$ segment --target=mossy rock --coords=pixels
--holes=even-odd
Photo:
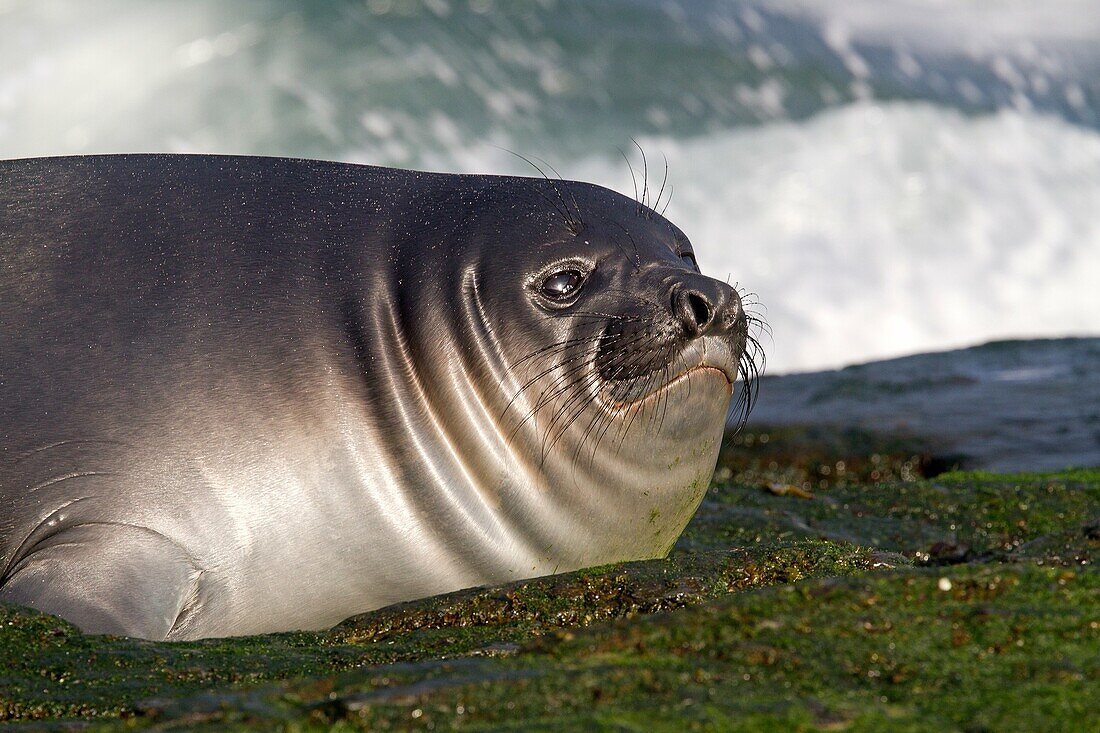
[[[1100,470],[1080,470],[1054,474],[1030,474],[946,473],[929,480],[881,482],[833,487],[807,494],[777,495],[766,486],[725,483],[711,488],[698,515],[681,538],[676,548],[694,550],[718,546],[740,546],[806,537],[816,537],[859,544],[906,555],[921,563],[946,564],[975,560],[1034,560],[1077,565],[1094,561],[1098,549],[1096,523],[1100,518]]]
[[[819,579],[715,598],[693,607],[540,636],[511,657],[438,660],[357,670],[324,679],[300,680],[233,693],[209,694],[145,708],[140,724],[263,730],[272,728],[374,730],[400,729],[473,730],[898,730],[921,731],[966,730],[1014,731],[1079,730],[1092,719],[1094,700],[1100,698],[1100,619],[1100,577],[1093,571],[1019,564],[1003,566],[967,565],[949,569],[907,569],[859,577]]]
[[[321,725],[340,722],[354,729],[406,728],[540,730],[988,730],[1005,731],[1074,730],[1092,720],[1100,693],[1100,577],[1095,572],[1027,565],[958,567],[949,570],[908,569],[856,578],[818,580],[721,597],[692,608],[542,637],[514,657],[447,669],[422,670],[411,683],[395,675],[387,685],[377,685],[379,670],[340,677],[323,699],[309,699],[292,686],[267,693],[279,706],[295,699],[295,720]]]

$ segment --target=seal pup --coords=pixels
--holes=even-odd
[[[699,273],[688,238],[649,207],[592,184],[515,177],[435,174],[315,161],[223,156],[127,155],[0,161],[0,601],[28,605],[69,619],[87,632],[177,640],[328,627],[357,612],[451,590],[666,554],[699,504],[714,468],[734,382],[752,374],[745,315],[735,288]]]

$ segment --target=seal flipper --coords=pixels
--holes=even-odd
[[[58,615],[75,624],[85,633],[122,635],[161,640],[184,633],[201,604],[200,583],[202,571],[184,549],[161,534],[143,527],[116,523],[89,523],[74,526],[52,535],[38,543],[14,566],[0,588],[0,601],[30,606],[44,612]]]

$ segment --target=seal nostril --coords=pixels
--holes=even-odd
[[[709,323],[712,317],[712,308],[705,298],[699,294],[694,292],[687,293],[688,304],[697,327],[701,330],[705,328]]]

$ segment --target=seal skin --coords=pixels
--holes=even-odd
[[[590,184],[516,177],[444,175],[314,161],[222,156],[126,155],[0,161],[0,599],[62,615],[88,632],[179,639],[324,628],[358,612],[413,598],[604,563],[664,556],[694,513],[714,469],[734,382],[745,362],[746,320],[734,288],[698,273],[686,236],[638,202]]]

